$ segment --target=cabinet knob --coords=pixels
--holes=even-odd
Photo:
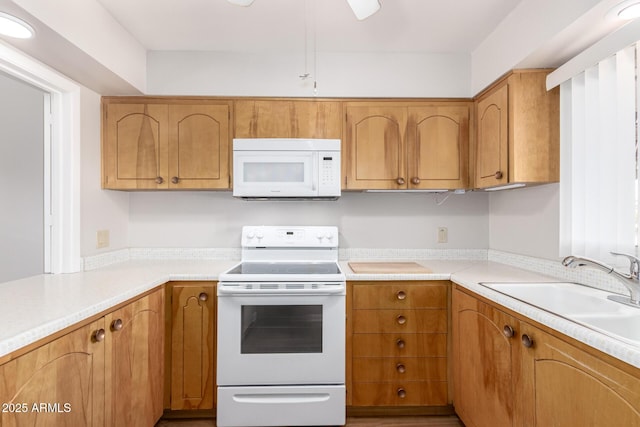
[[[523,334],[522,337],[522,343],[524,347],[528,348],[532,348],[534,344],[534,342],[532,338],[526,334]]]
[[[401,325],[403,325],[405,324],[407,320],[405,316],[401,315],[398,315],[396,318],[397,323]]]
[[[179,182],[179,177],[175,176],[171,178],[171,183],[174,184],[178,184]]]
[[[496,171],[495,175],[495,179],[499,180],[503,178],[503,172],[501,171]]]
[[[515,330],[509,325],[504,325],[503,330],[504,337],[511,338],[515,335]]]
[[[117,319],[112,322],[110,327],[111,329],[111,331],[120,331],[123,327],[123,323],[122,319]]]
[[[400,339],[396,340],[396,346],[400,349],[404,349],[406,344],[404,340]]]
[[[203,301],[207,301],[208,299],[208,294],[204,292],[202,292],[201,294],[200,292],[198,299],[199,297],[199,300]]]
[[[404,399],[406,396],[406,392],[404,388],[401,387],[397,389],[397,396],[400,398]]]
[[[396,366],[397,373],[398,372],[402,374],[406,372],[406,368],[404,364],[400,363],[399,362]]]
[[[155,180],[156,184],[162,184],[164,181],[164,179],[160,176],[158,176]]]
[[[400,185],[404,185],[406,181],[405,180],[403,177],[398,177],[396,180],[397,184]]]
[[[406,299],[406,293],[403,291],[401,290],[396,293],[396,296],[398,300],[402,300]]]
[[[418,177],[414,177],[411,179],[411,183],[415,185],[417,185],[421,182],[419,178]]]
[[[106,335],[106,334],[105,330],[101,328],[93,332],[92,336],[92,340],[95,342],[100,342],[104,340]]]

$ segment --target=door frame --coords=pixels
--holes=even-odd
[[[45,162],[50,161],[49,172],[44,165],[45,177],[45,211],[43,215],[45,232],[45,255],[45,273],[68,273],[77,272],[82,269],[82,260],[80,254],[80,128],[81,110],[80,106],[81,86],[18,50],[0,40],[0,70],[12,76],[41,89],[49,94],[50,102],[50,116],[45,118],[45,139],[50,139],[50,149],[45,143]]]

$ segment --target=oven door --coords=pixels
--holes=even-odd
[[[318,160],[318,153],[314,151],[234,151],[233,158],[233,196],[240,197],[311,197],[318,196],[317,168]]]
[[[345,295],[249,295],[218,295],[217,358],[217,385],[294,385],[317,384],[345,384]]]

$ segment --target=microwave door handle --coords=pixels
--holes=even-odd
[[[318,152],[313,152],[312,159],[312,191],[315,192],[317,191],[318,178],[319,172],[318,174],[319,166],[319,157]]]

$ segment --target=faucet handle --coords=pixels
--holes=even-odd
[[[630,264],[630,273],[634,278],[638,278],[640,274],[640,259],[637,257],[633,255],[622,253],[615,252],[611,251],[610,253],[615,256],[621,256],[625,257],[629,260]]]

